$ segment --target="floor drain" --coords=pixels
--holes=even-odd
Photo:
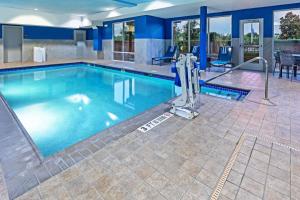
[[[234,164],[239,152],[241,148],[243,143],[244,143],[245,137],[246,136],[242,135],[239,140],[234,151],[231,156],[229,161],[228,162],[222,175],[218,182],[218,183],[213,192],[211,196],[211,200],[217,200],[219,197],[227,179],[232,168]]]

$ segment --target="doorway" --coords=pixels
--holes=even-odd
[[[86,49],[86,31],[84,30],[75,30],[74,33],[74,35],[76,43],[77,48],[76,49],[77,58],[85,58],[84,53]]]
[[[239,64],[243,63],[256,57],[263,57],[263,19],[252,19],[250,20],[241,20],[240,23],[240,59]],[[251,63],[244,67],[242,68],[245,69],[261,71],[263,70],[263,65],[262,61],[256,61],[252,63]]]
[[[4,61],[5,63],[16,62],[22,62],[22,53],[23,33],[23,27],[21,26],[4,25],[3,28],[3,43],[4,53],[3,51],[4,57],[3,55]]]

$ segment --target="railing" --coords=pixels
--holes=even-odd
[[[269,99],[269,77],[268,66],[268,62],[265,58],[261,57],[256,57],[252,59],[238,65],[223,73],[209,79],[204,82],[207,83],[218,78],[227,74],[235,70],[240,68],[245,65],[248,64],[252,63],[258,60],[259,60],[263,61],[265,69],[265,95],[264,99],[267,100]]]

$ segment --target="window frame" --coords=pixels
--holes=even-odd
[[[188,23],[188,51],[192,50],[191,49],[191,27],[190,25],[191,21],[196,20],[200,21],[199,22],[199,27],[201,22],[200,19],[201,18],[191,18],[187,19],[183,19],[173,20],[172,23],[171,27],[172,31],[172,34],[171,43],[173,47],[175,45],[174,36],[174,24],[178,22],[187,21]],[[199,33],[199,42],[200,40],[200,31]],[[177,50],[180,51],[180,50],[181,49]]]
[[[230,36],[231,45],[232,47],[232,38],[233,40],[232,33],[232,26],[233,28],[232,19],[232,15],[221,15],[223,16],[218,16],[208,17],[207,20],[207,54],[210,55],[215,55],[211,53],[210,42],[210,19],[215,18],[219,18],[230,17],[230,25],[231,25],[230,29],[230,33],[231,37]]]
[[[273,13],[272,21],[273,19],[272,30],[273,28],[272,33],[272,51],[271,49],[272,57],[272,66],[274,65],[276,61],[275,62],[275,58],[274,53],[276,52],[275,45],[275,39],[276,41],[275,34],[275,13],[277,12],[288,11],[299,10],[300,13],[300,9],[299,7],[295,7],[293,8],[286,8],[275,10],[273,10],[272,15]]]
[[[119,22],[116,22],[112,24],[112,60],[115,61],[120,62],[124,62],[135,63],[135,49],[134,47],[134,52],[126,52],[124,51],[125,47],[125,36],[124,32],[125,28],[125,24],[129,22],[133,22],[135,28],[135,21],[133,18],[132,20],[128,20]],[[115,30],[114,28],[115,24],[122,24],[122,51],[115,51]],[[124,59],[125,58],[125,54],[129,54],[134,56],[134,60],[133,61],[129,61]],[[120,54],[122,54],[122,60],[118,60],[114,59],[114,55],[115,53]],[[134,36],[134,43],[135,45],[135,40],[136,38]],[[135,31],[134,32],[135,34]]]

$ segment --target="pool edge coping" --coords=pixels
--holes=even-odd
[[[26,130],[23,126],[14,112],[9,106],[3,95],[2,95],[0,91],[0,96],[6,107],[11,114],[13,118],[24,135],[24,136],[30,144],[40,160],[42,157],[40,165],[43,166],[48,162],[52,162],[53,161],[57,163],[60,159],[63,160],[63,156],[67,156],[71,157],[72,151],[73,150],[78,150],[77,147],[80,147],[82,144],[87,143],[93,138],[97,136],[102,135],[103,133],[112,129],[116,129],[136,118],[142,119],[146,113],[152,113],[151,119],[153,119],[163,113],[175,97],[165,102],[163,102],[132,117],[118,124],[116,124],[93,135],[71,146],[48,157],[44,157],[39,151],[32,139]],[[14,68],[4,69],[0,69],[0,71],[16,71],[21,70],[41,68],[41,69],[49,67],[66,65],[77,64],[85,64],[90,65],[96,67],[100,67],[113,70],[126,72],[138,74],[151,77],[165,79],[170,80],[174,80],[174,77],[169,76],[165,75],[161,75],[156,73],[139,71],[136,70],[119,67],[110,66],[99,64],[87,62],[83,62],[73,62],[56,64],[29,66]],[[35,187],[43,182],[56,175],[66,170],[72,166],[80,162],[82,160],[76,161],[72,159],[74,162],[72,165],[68,166],[64,169],[62,169],[57,173],[53,175],[50,171],[48,178],[41,182],[38,179],[39,183],[33,187]],[[127,130],[125,134],[120,137],[123,137],[136,130],[139,126],[143,125],[144,122],[141,121],[140,124],[136,124],[134,130]],[[235,88],[225,85],[218,85],[220,86],[241,90],[247,90],[249,89]],[[96,152],[102,149],[107,145],[116,140],[113,140],[107,143],[102,143],[105,145],[96,151]],[[31,187],[26,190],[22,194],[14,196],[13,199],[23,194],[33,188]],[[160,114],[155,114],[155,109],[159,109]],[[211,85],[217,85],[216,83]],[[94,154],[95,152],[90,152]],[[68,153],[69,150],[71,153]],[[28,136],[25,135],[28,134]]]
[[[39,161],[39,165],[32,168],[33,170],[37,167],[43,167],[49,162],[55,162],[58,166],[58,161],[62,161],[64,156],[67,156],[71,158],[70,154],[79,152],[80,146],[84,144],[88,144],[90,140],[106,132],[118,128],[134,119],[140,119],[145,118],[144,114],[151,113],[151,119],[157,117],[165,112],[166,108],[169,107],[170,102],[176,97],[170,99],[170,100],[163,102],[144,111],[134,116],[129,118],[124,121],[114,125],[95,134],[79,142],[68,147],[63,150],[53,154],[53,155],[45,157],[41,154],[39,149],[33,141],[31,137],[24,127],[15,113],[9,105],[2,93],[0,91],[0,99],[3,103],[5,108],[11,116],[16,125],[19,129],[32,148],[35,154]],[[16,71],[29,69],[44,68],[72,64],[87,64],[92,66],[115,70],[118,71],[122,71],[139,74],[141,75],[170,80],[173,80],[173,77],[166,76],[152,73],[143,72],[115,67],[85,62],[75,62],[71,63],[67,63],[46,65],[33,66],[29,66],[17,68],[4,69],[0,69],[0,71]],[[10,191],[8,187],[7,188],[10,199],[14,199],[18,197],[52,177],[53,177],[62,172],[86,158],[84,156],[83,159],[77,161],[72,158],[73,163],[71,165],[67,165],[66,168],[62,169],[56,173],[52,174],[46,166],[49,176],[41,182],[37,179],[38,183],[32,187],[30,186],[18,195],[14,191]],[[149,120],[149,119],[142,121],[141,119],[139,123],[134,125],[134,130],[128,130],[120,137],[123,137],[134,131]],[[113,140],[107,143],[102,141],[104,146],[96,150],[96,152],[103,148],[116,140]],[[161,113],[154,113],[158,109]],[[93,155],[95,152],[91,152]]]

